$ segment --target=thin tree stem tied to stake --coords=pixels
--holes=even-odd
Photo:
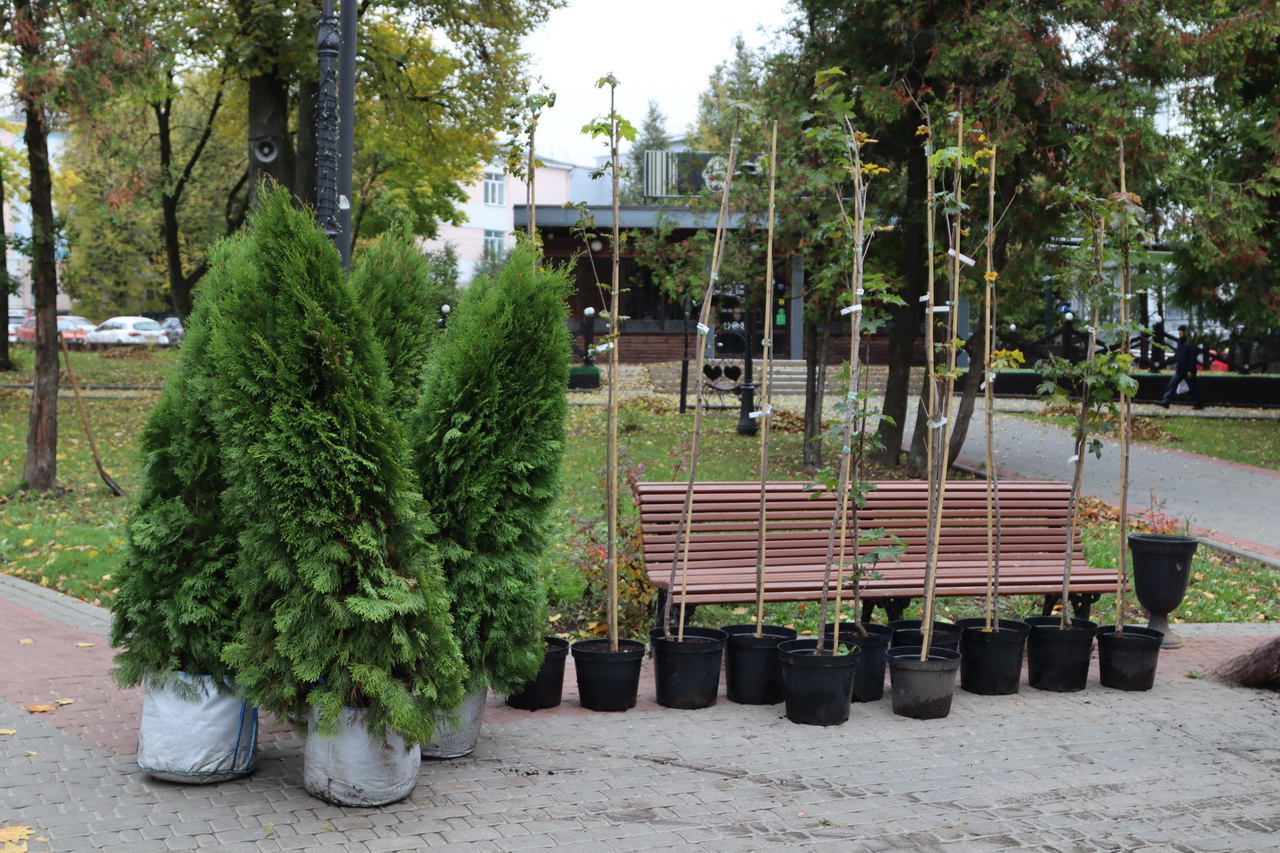
[[[756,606],[756,637],[763,637],[767,537],[766,498],[765,494],[769,471],[769,448],[771,409],[771,389],[770,380],[773,346],[773,303],[774,246],[777,138],[778,125],[775,120],[772,124],[769,162],[770,176],[769,181],[768,230],[764,287],[765,336],[763,342],[763,368],[760,410],[759,415],[762,421],[761,430],[759,519],[757,550]]]

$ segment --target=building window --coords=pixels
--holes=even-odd
[[[489,172],[484,172],[483,191],[485,204],[500,206],[505,205],[505,176],[500,172]]]
[[[501,258],[505,251],[506,235],[504,231],[498,230],[484,229],[483,250],[485,256],[493,258]]]

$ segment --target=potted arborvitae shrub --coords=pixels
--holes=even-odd
[[[237,598],[227,576],[237,554],[235,533],[226,520],[221,498],[226,486],[220,467],[219,447],[210,412],[208,325],[210,309],[225,288],[227,263],[243,249],[243,234],[219,243],[210,253],[210,268],[199,290],[178,365],[148,419],[141,441],[143,455],[142,486],[127,525],[128,553],[116,575],[120,589],[112,602],[111,644],[117,648],[115,678],[122,687],[145,686],[137,760],[140,770],[174,781],[204,783],[233,778],[253,771],[258,711],[240,696],[230,667],[220,659],[224,644],[234,636]]]
[[[343,273],[338,253],[307,212],[294,209],[288,191],[263,189],[241,252],[228,262],[228,285],[213,313],[209,349],[214,388],[211,398],[226,482],[223,510],[237,530],[239,549],[231,580],[240,598],[237,635],[222,652],[249,698],[280,718],[292,714],[307,731],[303,782],[309,792],[327,801],[349,805],[379,805],[405,797],[415,786],[420,764],[419,745],[435,737],[439,716],[458,706],[466,673],[451,631],[448,602],[434,553],[425,540],[423,505],[410,477],[408,444],[389,406],[391,390],[381,349]]]
[[[394,415],[403,421],[418,401],[422,373],[432,341],[437,331],[437,310],[443,299],[441,283],[432,276],[431,265],[406,227],[397,223],[357,255],[351,276],[351,287],[370,316],[376,338],[383,348],[392,389],[391,406]]]
[[[459,646],[470,671],[462,728],[424,747],[424,756],[447,758],[468,754],[476,747],[487,690],[510,694],[535,677],[544,658],[546,611],[537,565],[548,538],[548,513],[560,493],[567,407],[566,386],[571,342],[567,328],[568,277],[561,271],[541,268],[539,245],[524,239],[510,254],[495,278],[475,281],[452,313],[449,328],[436,344],[427,363],[421,398],[409,422],[416,477],[435,526],[430,538],[439,548]]]

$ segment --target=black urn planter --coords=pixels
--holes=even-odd
[[[727,698],[735,703],[753,705],[771,705],[784,701],[782,667],[777,650],[778,643],[797,637],[794,629],[773,625],[763,625],[761,636],[756,636],[757,625],[753,623],[724,626],[720,629],[728,635],[725,653],[724,678]]]
[[[824,726],[840,725],[849,718],[856,663],[861,651],[857,646],[849,648],[846,654],[814,654],[819,640],[815,638],[799,638],[779,643],[778,653],[782,666],[786,715],[790,721],[801,724]]]
[[[1153,686],[1163,638],[1160,632],[1149,628],[1126,626],[1119,635],[1115,631],[1115,626],[1103,626],[1098,629],[1097,634],[1100,680],[1103,686],[1128,691],[1149,691]]]
[[[1085,689],[1097,625],[1087,620],[1072,617],[1067,628],[1063,630],[1059,616],[1029,617],[1026,621],[1030,628],[1027,646],[1028,683],[1034,688],[1054,692],[1076,692]]]
[[[728,635],[723,630],[685,626],[682,641],[678,629],[673,628],[669,639],[665,636],[663,628],[654,628],[649,632],[654,664],[654,677],[658,704],[668,708],[683,709],[699,709],[714,705],[719,691],[719,678]]]
[[[505,701],[508,706],[524,710],[538,710],[556,707],[561,703],[565,666],[569,648],[569,641],[553,636],[544,636],[546,647],[543,660],[536,678],[522,686],[520,690],[507,696]]]
[[[868,634],[863,636],[857,634],[851,623],[843,623],[837,642],[850,646],[856,646],[861,649],[855,669],[852,701],[861,703],[878,701],[883,698],[891,630],[886,626],[868,623],[862,623]],[[823,627],[827,638],[833,637],[836,625],[830,623]]]
[[[1194,537],[1169,534],[1135,533],[1128,536],[1128,546],[1131,553],[1135,595],[1149,614],[1150,619],[1147,627],[1163,634],[1163,648],[1176,648],[1182,646],[1182,640],[1170,631],[1168,617],[1182,602],[1188,585],[1191,563],[1200,541]]]
[[[956,624],[961,627],[963,632],[959,648],[961,654],[960,685],[963,690],[980,695],[1005,695],[1018,693],[1025,650],[1030,627],[1027,623],[1015,620],[999,620],[995,630],[986,631],[986,618],[978,617],[957,620]]]
[[[920,660],[922,646],[898,646],[890,649],[888,658],[893,712],[897,715],[919,719],[941,719],[949,715],[954,694],[956,678],[955,674],[961,663],[961,654],[954,649],[931,648],[927,660]]]
[[[594,639],[576,642],[570,647],[574,660],[580,703],[586,709],[600,711],[625,711],[636,704],[642,662],[646,649],[646,644],[633,640],[618,640],[618,652],[610,651],[609,640]]]
[[[892,635],[890,648],[901,646],[923,646],[922,619],[902,619],[889,622],[887,626]],[[962,630],[956,624],[936,619],[933,624],[933,633],[930,648],[945,648],[958,651]]]

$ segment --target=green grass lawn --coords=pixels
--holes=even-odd
[[[1223,419],[1171,415],[1151,417],[1144,419],[1168,435],[1143,442],[1225,460],[1280,471],[1280,420],[1274,417],[1264,418],[1241,418]],[[1014,413],[1021,417],[1070,429],[1075,424],[1069,417]]]
[[[59,403],[59,492],[38,497],[13,490],[22,474],[29,400],[24,390],[0,388],[0,570],[95,602],[107,603],[113,591],[112,577],[122,558],[129,499],[113,498],[97,475],[72,398]],[[563,495],[552,518],[553,544],[541,563],[551,603],[554,629],[563,633],[592,632],[601,624],[604,516],[605,411],[600,407],[572,406],[569,414]],[[1186,621],[1256,621],[1280,619],[1280,572],[1203,549],[1194,562],[1192,589],[1177,616]],[[623,411],[620,456],[629,475],[651,480],[686,479],[693,416],[658,412],[644,401]],[[87,398],[86,411],[106,470],[128,491],[137,491],[139,462],[137,436],[157,394]],[[759,440],[736,435],[736,413],[718,413],[705,417],[698,479],[758,479],[760,457]],[[99,384],[157,385],[176,358],[176,352],[157,352],[152,358],[111,359],[93,352],[72,355],[77,372]],[[624,499],[622,518],[625,591],[634,631],[647,619],[648,593],[639,586],[633,511]],[[800,435],[774,433],[771,443],[771,478],[803,479]],[[1169,419],[1204,424],[1203,434],[1228,445],[1264,444],[1251,420]],[[1085,528],[1088,559],[1093,566],[1115,565],[1118,539],[1114,523],[1097,523]],[[769,605],[768,620],[807,630],[817,627],[816,603]],[[702,607],[694,621],[712,626],[741,621],[752,612],[746,607]],[[939,602],[939,614],[951,618],[980,614],[980,601],[951,599]],[[1005,601],[1005,614],[1038,614],[1042,602],[1027,597]],[[1099,622],[1111,622],[1112,606],[1107,597],[1094,608]],[[890,476],[889,472],[872,470],[868,479]]]

